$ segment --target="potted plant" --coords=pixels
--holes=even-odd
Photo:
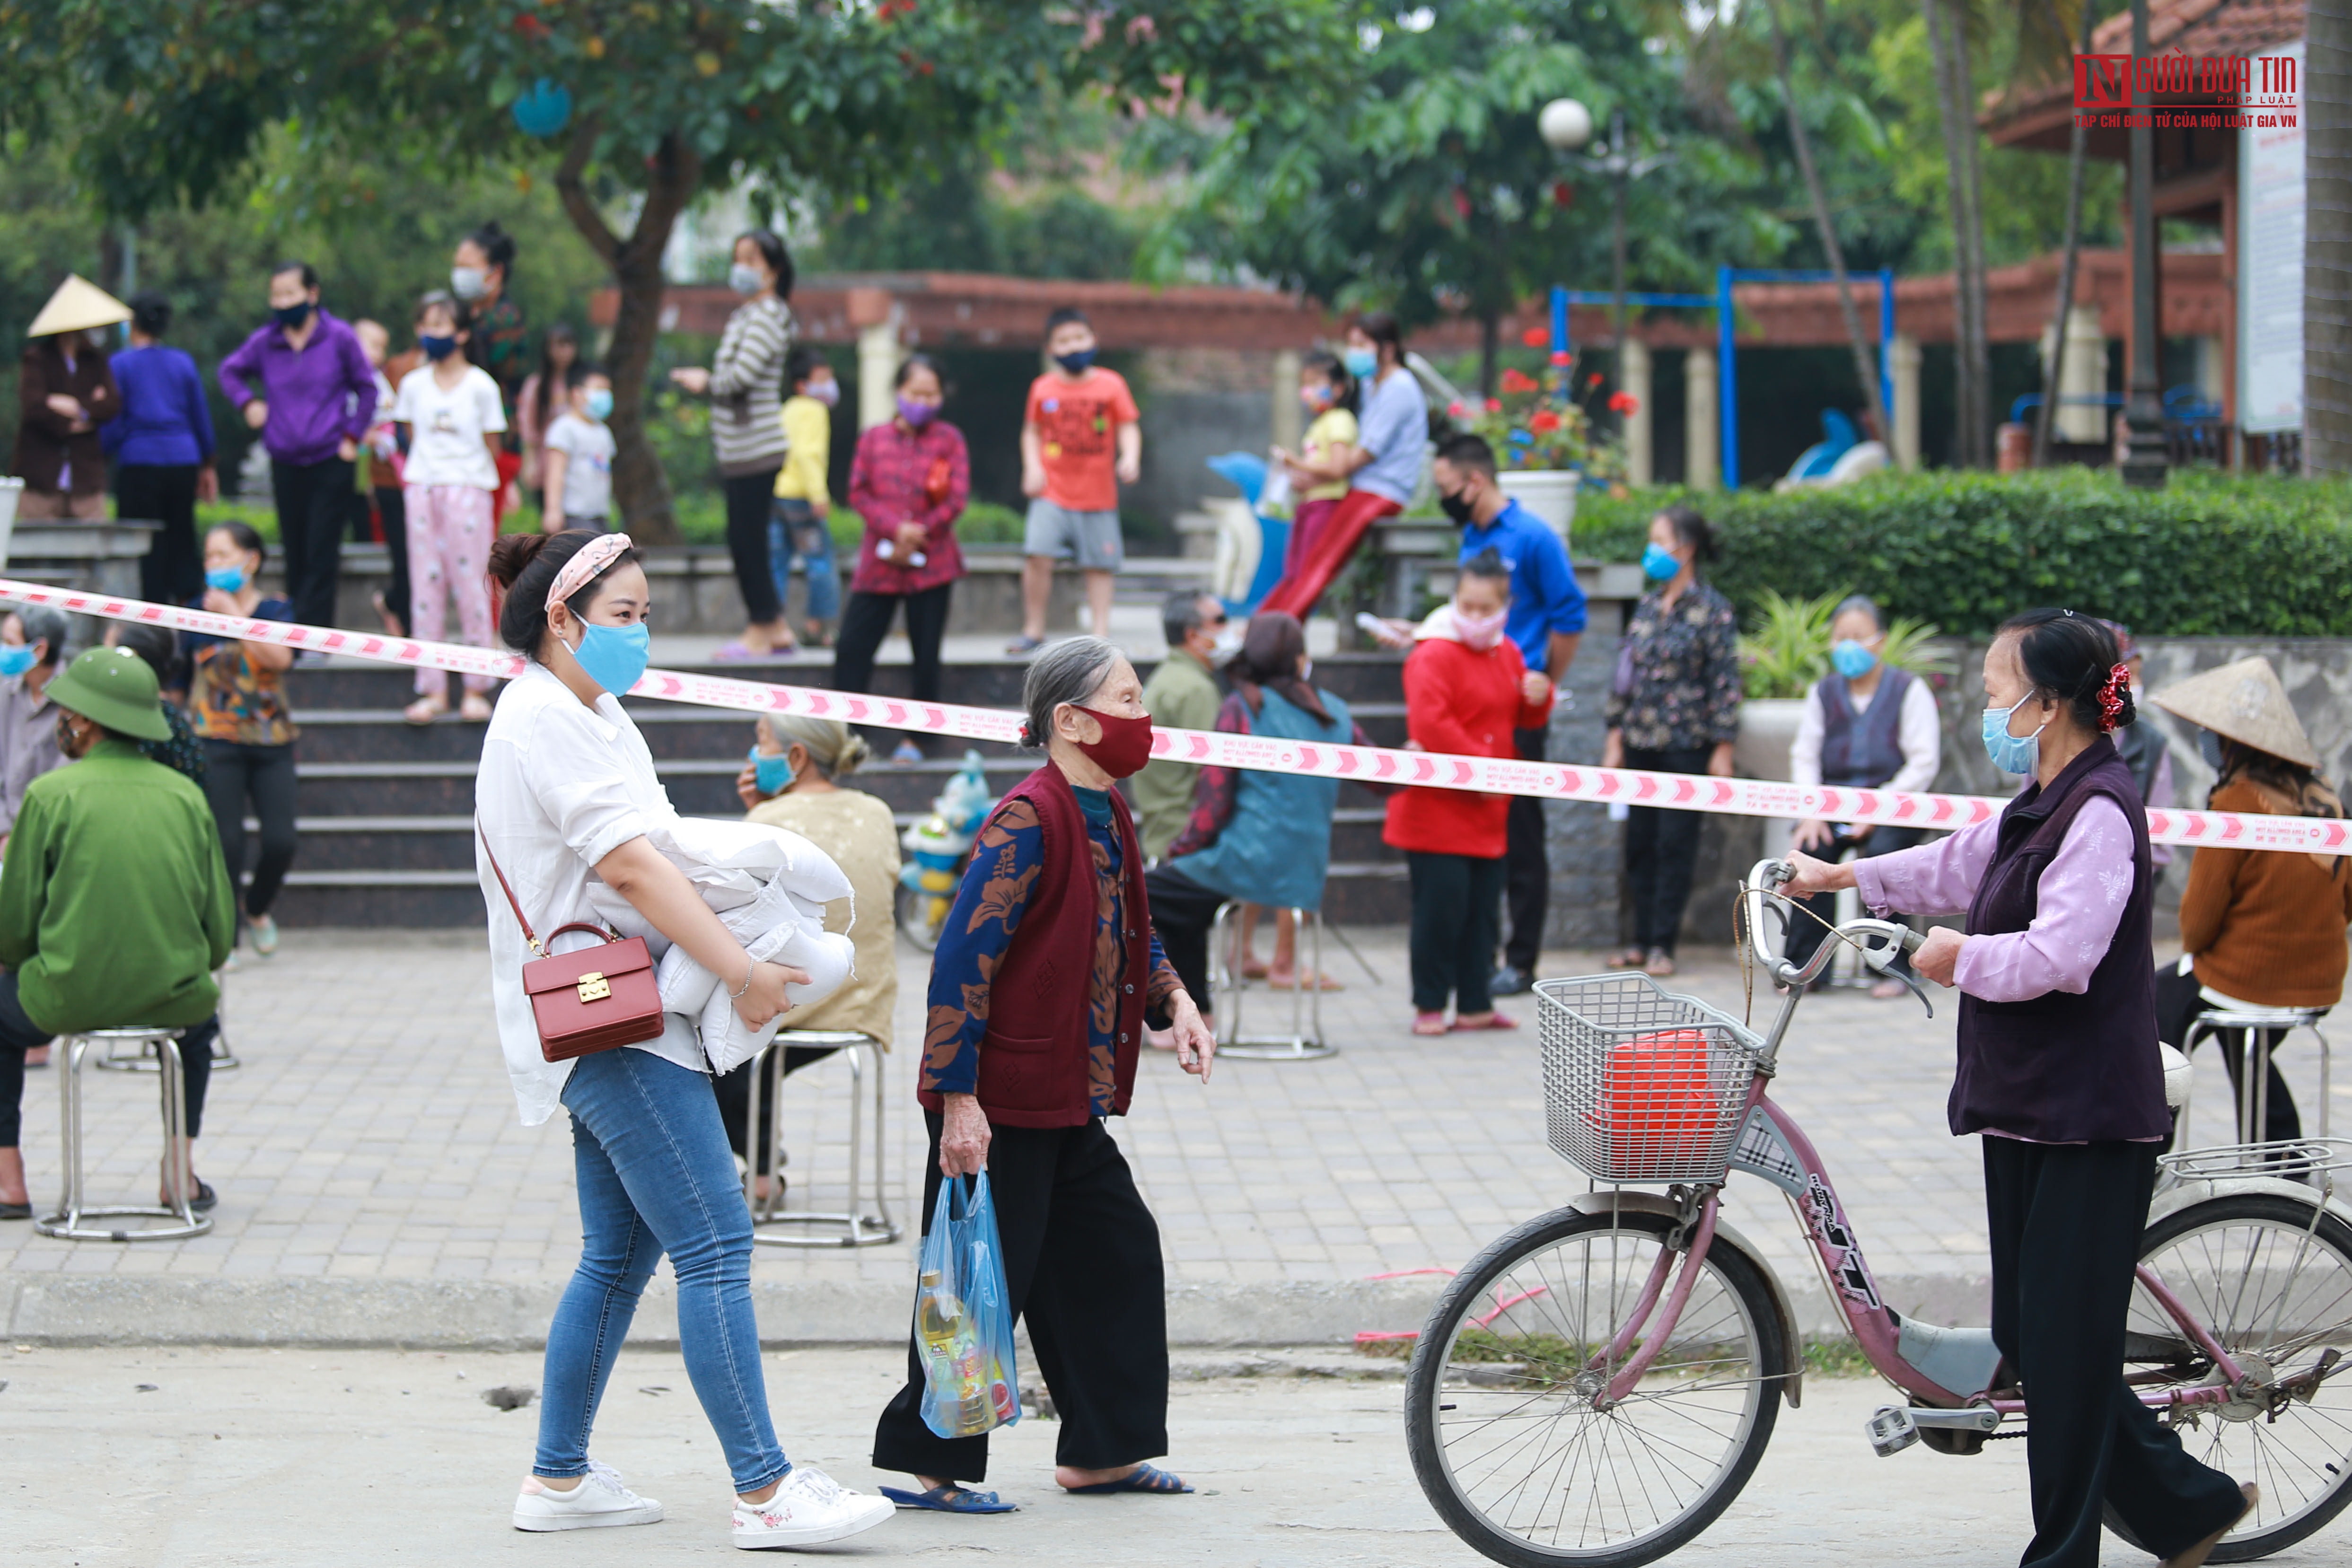
[[[1832,622],[1840,596],[1832,594],[1806,600],[1790,600],[1771,590],[1765,590],[1750,631],[1738,639],[1745,696],[1734,765],[1743,777],[1786,781],[1790,777],[1790,754],[1808,689],[1828,671]],[[1927,679],[1952,674],[1950,660],[1927,645],[1939,628],[1906,616],[1892,620],[1880,652],[1881,663]]]
[[[1486,439],[1496,453],[1501,489],[1549,524],[1565,540],[1569,535],[1580,484],[1622,482],[1624,470],[1621,446],[1596,433],[1591,414],[1570,395],[1567,367],[1554,367],[1541,382],[1512,368],[1502,371],[1497,395],[1475,407],[1459,401],[1448,408],[1457,423]],[[1611,402],[1622,411],[1631,406],[1630,395],[1620,392]],[[1595,374],[1587,384],[1589,394],[1602,379]]]

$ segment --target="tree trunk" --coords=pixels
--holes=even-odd
[[[2352,0],[2309,0],[2302,121],[2306,136],[2306,242],[2305,284],[2305,471],[2314,476],[2339,476],[2352,471]]]
[[[1778,0],[1768,0],[1768,11],[1792,143],[1811,205],[1819,236],[1834,277],[1838,299],[1854,365],[1875,438],[1892,446],[1893,430],[1882,394],[1879,369],[1866,340],[1825,195],[1811,154],[1809,136],[1803,126],[1794,89],[1790,57]]]
[[[1959,280],[1968,298],[1964,350],[1969,359],[1973,396],[1969,441],[1975,464],[1990,466],[1994,435],[1989,342],[1989,288],[1979,162],[1981,138],[1976,117],[1976,98],[1970,52],[1966,32],[1966,0],[1949,0],[1954,81],[1960,114],[1958,122],[1966,205],[1963,232],[1968,268]]]
[[[1480,346],[1479,383],[1482,398],[1493,398],[1498,396],[1500,312],[1493,303],[1486,303],[1479,309]]]
[[[646,434],[646,382],[656,341],[665,282],[660,267],[669,234],[700,183],[701,161],[676,132],[665,137],[648,164],[646,198],[635,229],[625,240],[614,235],[585,191],[581,179],[599,131],[591,117],[579,122],[556,178],[558,191],[577,230],[613,269],[620,305],[606,361],[614,400],[609,422],[616,445],[611,471],[614,502],[633,538],[644,544],[682,543],[667,476]]]
[[[1956,465],[1981,466],[1988,435],[1990,389],[1985,383],[1989,364],[1984,338],[1981,225],[1978,209],[1975,156],[1976,129],[1971,107],[1965,38],[1960,16],[1942,0],[1921,0],[1936,72],[1939,111],[1947,146],[1948,191],[1955,263]]]
[[[2032,462],[2036,468],[2048,465],[2059,405],[2067,344],[2067,328],[2073,304],[2080,254],[2081,212],[2086,169],[2086,134],[2078,116],[2070,131],[2069,181],[2062,261],[2053,317],[2053,346],[2045,366],[2042,401],[2037,416]],[[2089,54],[2097,15],[2097,6],[2085,0],[2081,24],[2082,37],[2079,53]]]

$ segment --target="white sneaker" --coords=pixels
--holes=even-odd
[[[755,1506],[738,1500],[733,1511],[732,1536],[735,1546],[744,1549],[799,1548],[838,1541],[875,1527],[894,1516],[896,1507],[888,1500],[840,1487],[822,1471],[806,1466],[791,1470],[769,1501]]]
[[[554,1491],[535,1476],[526,1478],[513,1512],[513,1527],[523,1531],[546,1531],[659,1522],[665,1515],[658,1501],[638,1496],[623,1485],[617,1473],[597,1461],[590,1460],[590,1472],[570,1491]]]

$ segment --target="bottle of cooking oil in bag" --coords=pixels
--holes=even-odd
[[[927,1376],[941,1424],[957,1436],[975,1435],[990,1428],[991,1406],[983,1376],[982,1359],[977,1337],[961,1301],[945,1287],[940,1271],[925,1270],[919,1275],[918,1323]]]

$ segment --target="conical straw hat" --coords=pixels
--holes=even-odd
[[[129,308],[94,285],[76,275],[68,275],[46,304],[26,333],[33,338],[103,327],[130,320],[131,313]]]
[[[2281,682],[2266,658],[2255,656],[2225,664],[2152,695],[2152,702],[2178,717],[2266,753],[2310,768],[2318,766],[2318,756],[2294,713]]]

